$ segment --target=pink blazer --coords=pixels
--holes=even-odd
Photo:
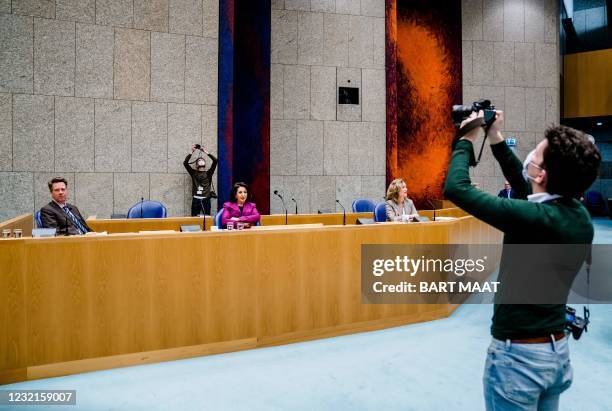
[[[239,221],[244,222],[250,223],[252,225],[256,225],[256,223],[260,221],[260,215],[256,207],[256,204],[251,202],[245,202],[242,213],[241,212],[239,207],[236,202],[225,202],[223,205],[223,211],[221,220],[223,229],[225,228],[228,221],[233,217],[239,218]]]

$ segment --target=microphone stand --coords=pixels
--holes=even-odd
[[[295,213],[297,216],[298,212],[298,206],[296,200],[293,198],[290,199],[295,203]]]
[[[285,225],[288,225],[288,211],[284,202],[284,200],[282,196],[278,193],[278,190],[275,190],[274,193],[277,196],[281,199],[283,206],[285,210]]]
[[[342,207],[343,211],[343,225],[346,225],[346,212],[345,208],[340,202],[337,198],[336,200],[336,204],[337,203]]]
[[[436,210],[435,206],[429,199],[425,199],[428,203],[431,207],[432,205],[433,213],[433,221],[436,221]]]
[[[206,231],[206,214],[207,216],[205,209],[203,205],[203,199],[199,199],[200,201],[201,209],[203,217],[203,231]]]

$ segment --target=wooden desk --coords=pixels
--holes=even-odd
[[[312,223],[310,224],[303,224],[281,225],[255,226],[249,228],[249,230],[258,231],[284,230],[308,229],[309,228],[319,228],[323,227],[323,223]]]
[[[89,217],[86,222],[92,230],[99,232],[105,231],[109,233],[136,233],[140,231],[169,230],[180,231],[181,225],[199,225],[202,229],[203,217],[174,217],[162,218],[108,219],[100,219]],[[206,229],[209,230],[212,224],[212,217],[206,216]]]
[[[462,217],[455,221],[405,224],[302,227],[286,229],[159,234],[155,235],[117,234],[90,237],[26,238],[0,241],[0,384],[103,369],[218,353],[333,336],[447,317],[456,307],[447,304],[429,305],[361,304],[360,254],[361,244],[392,244],[501,243],[501,232],[471,217]]]
[[[109,233],[137,233],[141,231],[169,230],[180,231],[181,225],[198,225],[202,228],[203,217],[180,217],[133,219],[98,219],[94,217],[89,217],[86,222],[94,231],[101,232],[105,231]],[[299,224],[341,225],[343,221],[343,213],[332,213],[328,214],[288,214],[288,224],[292,225]],[[25,214],[0,223],[0,233],[2,228],[18,228],[22,229],[24,237],[30,237],[33,226],[33,214]],[[264,226],[285,225],[285,214],[276,214],[274,215],[262,215],[260,223]],[[459,217],[467,215],[463,210],[456,208],[436,210],[436,216],[446,216]],[[355,225],[358,218],[372,218],[372,213],[346,213],[346,225]],[[213,223],[212,217],[206,216],[206,231],[210,230]],[[420,210],[421,215],[433,218],[433,210]]]
[[[140,231],[167,230],[171,230],[180,231],[180,225],[198,225],[202,227],[202,217],[178,217],[143,219],[98,219],[90,217],[87,220],[88,225],[95,231],[112,233],[129,232],[136,233]],[[342,213],[335,213],[333,214],[289,214],[287,220],[289,225],[300,224],[310,224],[341,225],[343,217]],[[261,215],[261,224],[264,226],[277,225],[285,225],[285,215],[276,214],[278,215]],[[346,218],[346,224],[355,224],[358,218],[371,218],[373,213],[347,213]],[[206,230],[208,231],[212,225],[214,225],[212,217],[206,216]]]
[[[436,209],[443,209],[452,208],[456,208],[456,206],[451,201],[447,200],[432,200],[432,203]]]
[[[320,223],[324,225],[343,225],[343,213],[329,213],[327,214],[288,214],[287,219],[288,224],[307,224]],[[263,226],[274,225],[285,225],[285,214],[275,214],[273,215],[261,215],[261,223]],[[367,213],[346,213],[346,225],[355,225],[358,218],[372,218],[372,212]]]
[[[22,229],[22,236],[27,237],[31,237],[34,222],[33,219],[33,214],[25,214],[0,223],[0,235],[3,229],[12,229],[10,230],[18,229]]]

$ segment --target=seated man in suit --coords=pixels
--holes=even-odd
[[[57,228],[57,235],[75,235],[84,234],[93,230],[89,227],[81,215],[77,207],[66,202],[68,193],[67,182],[64,178],[54,177],[48,184],[52,199],[48,204],[41,208],[41,220],[44,228]]]
[[[504,185],[504,189],[499,191],[498,196],[498,197],[503,198],[515,198],[515,194],[514,191],[507,180],[505,180]]]

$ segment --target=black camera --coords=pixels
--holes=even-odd
[[[195,149],[199,149],[197,150],[201,149],[201,145],[199,144],[195,144]]]
[[[573,307],[566,306],[566,322],[565,329],[570,332],[573,336],[575,340],[578,340],[581,336],[583,332],[588,332],[587,328],[589,323],[590,312],[588,308],[584,306],[584,317],[580,317],[576,315],[576,311]]]
[[[452,105],[452,111],[451,115],[454,123],[457,128],[459,128],[462,121],[469,117],[472,112],[478,113],[482,109],[484,113],[484,120],[488,128],[495,120],[495,106],[492,105],[490,100],[482,99],[473,103],[472,106],[456,105]]]

